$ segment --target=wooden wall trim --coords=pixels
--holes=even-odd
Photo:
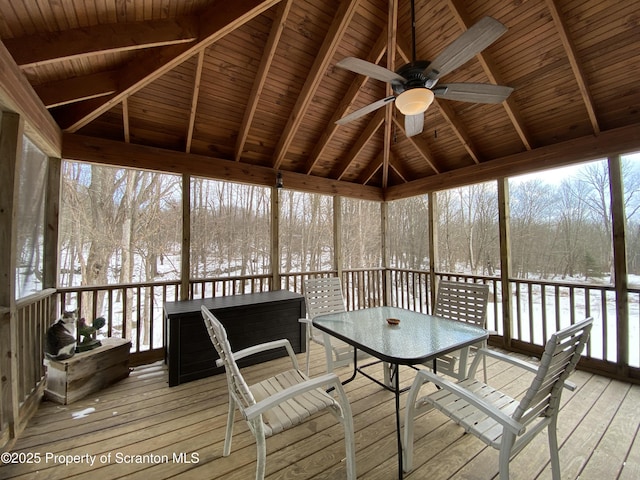
[[[222,180],[267,186],[275,185],[277,170],[267,167],[249,165],[233,161],[139,145],[73,134],[65,132],[63,139],[62,158],[67,159],[109,165],[179,174],[186,174]],[[382,188],[367,186],[291,172],[282,171],[284,188],[331,195],[340,195],[368,200],[383,201]]]
[[[401,199],[430,192],[463,186],[510,176],[539,171],[597,159],[605,159],[612,155],[631,153],[640,150],[640,123],[606,131],[597,136],[591,135],[556,144],[535,149],[447,172],[388,188],[385,193],[385,200]]]

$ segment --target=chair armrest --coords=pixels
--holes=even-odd
[[[483,348],[484,349],[479,349],[476,353],[476,355],[485,355],[489,357],[495,358],[501,361],[504,361],[513,365],[524,369],[534,374],[538,372],[538,366],[533,364],[497,351],[487,349]],[[577,387],[574,383],[565,380],[564,387],[571,391],[575,391]]]
[[[247,420],[252,420],[266,411],[284,402],[289,399],[309,391],[324,387],[328,385],[332,385],[341,388],[342,386],[336,374],[331,373],[312,378],[298,384],[289,387],[249,407],[244,410],[245,416]]]
[[[524,369],[528,371],[536,374],[539,368],[535,365],[512,356],[510,356],[500,352],[483,348],[484,349],[479,349],[476,353],[476,355],[480,354],[500,360],[506,362]]]
[[[472,393],[462,387],[427,370],[419,370],[411,388],[420,388],[421,384],[428,381],[433,383],[443,389],[448,390],[494,419],[517,435],[521,435],[526,429],[526,427],[501,411],[492,405],[477,397]]]
[[[294,352],[288,339],[282,339],[274,341],[268,342],[252,346],[247,348],[233,353],[233,357],[236,361],[258,353],[279,348],[284,348],[286,349],[295,369],[298,369],[298,363]],[[223,360],[219,359],[215,361],[217,367],[223,366]]]

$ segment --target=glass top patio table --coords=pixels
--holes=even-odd
[[[488,332],[480,327],[463,322],[425,314],[395,307],[378,307],[319,316],[313,319],[313,325],[319,329],[356,347],[384,361],[394,364],[411,365],[424,363],[445,354],[482,341],[488,337]],[[398,325],[388,325],[387,318],[395,318],[401,321]]]
[[[377,307],[359,310],[323,315],[314,318],[311,323],[319,329],[355,347],[354,352],[354,369],[352,377],[342,383],[347,383],[353,380],[358,372],[395,393],[395,406],[398,467],[398,478],[403,479],[402,448],[400,425],[400,397],[399,365],[415,365],[434,360],[439,356],[477,344],[488,337],[488,333],[485,329],[463,322],[425,314],[395,307]],[[378,381],[357,366],[357,350],[361,350],[391,365],[391,375],[395,380],[392,387]],[[391,325],[386,321],[390,318],[399,320],[398,325]]]

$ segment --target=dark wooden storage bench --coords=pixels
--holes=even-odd
[[[225,327],[232,349],[236,351],[260,343],[285,338],[289,340],[296,353],[305,352],[305,325],[297,321],[306,315],[303,295],[284,290],[164,303],[166,327],[166,360],[169,371],[169,385],[174,386],[186,382],[223,372],[222,368],[215,368],[215,361],[219,358],[210,340],[203,321],[200,309],[203,304],[218,318]],[[284,348],[271,352],[263,353],[239,362],[240,366],[258,363],[286,355]]]

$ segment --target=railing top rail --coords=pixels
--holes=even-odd
[[[16,308],[18,309],[23,308],[30,305],[38,302],[41,300],[56,294],[57,290],[54,288],[48,288],[43,290],[22,298],[16,300]]]

